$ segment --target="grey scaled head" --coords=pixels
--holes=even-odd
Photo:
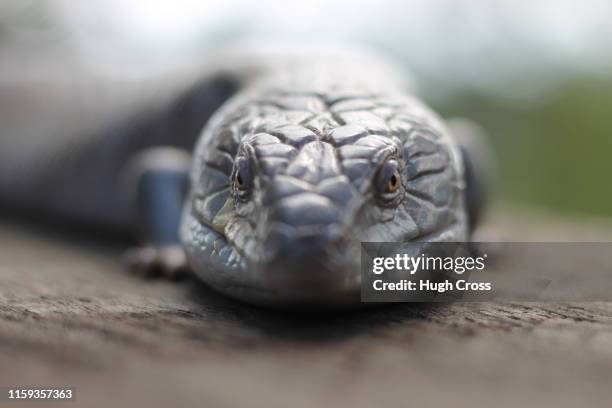
[[[233,100],[217,114],[205,131],[196,151],[192,190],[184,218],[182,235],[192,266],[201,277],[215,288],[245,300],[271,304],[303,303],[340,304],[359,300],[360,269],[360,243],[366,241],[457,241],[466,239],[466,228],[461,158],[445,128],[432,112],[415,99],[401,94],[354,93],[341,89],[315,93],[271,88],[242,95]]]

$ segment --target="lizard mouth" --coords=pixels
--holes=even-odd
[[[260,305],[283,307],[346,307],[360,303],[361,283],[361,272],[360,268],[361,250],[360,241],[337,236],[331,233],[326,236],[319,231],[309,235],[285,237],[271,234],[269,239],[257,240],[247,253],[223,234],[201,220],[191,211],[187,211],[181,233],[191,267],[196,274],[214,289],[237,299]],[[456,235],[457,224],[448,224],[427,235],[413,237],[408,241],[452,241]]]
[[[241,300],[245,300],[251,303],[267,305],[324,305],[329,306],[358,303],[360,290],[359,247],[345,244],[342,239],[334,240],[333,233],[324,240],[322,234],[313,234],[290,240],[278,240],[278,236],[271,234],[270,238],[256,243],[256,247],[251,248],[252,257],[244,253],[224,235],[200,219],[191,211],[187,211],[182,226],[181,235],[191,267],[196,274],[216,290]],[[290,243],[290,248],[286,245],[277,246],[279,242]]]

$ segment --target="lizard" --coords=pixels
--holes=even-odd
[[[135,111],[57,145],[51,150],[26,157],[13,147],[11,137],[1,138],[0,147],[6,158],[0,185],[1,206],[86,225],[112,227],[138,237],[144,245],[128,252],[127,262],[133,270],[175,276],[188,269],[214,289],[245,302],[277,306],[306,305],[351,305],[359,302],[359,244],[364,241],[468,241],[482,213],[486,188],[486,166],[478,128],[465,121],[444,121],[414,94],[404,73],[392,64],[369,55],[296,53],[289,55],[248,55],[226,61],[225,68],[202,76],[197,80],[173,87],[157,106]]]

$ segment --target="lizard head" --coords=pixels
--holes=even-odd
[[[334,304],[357,301],[360,288],[360,243],[367,241],[407,242],[417,240],[459,241],[467,238],[461,160],[457,149],[439,119],[418,101],[404,95],[346,93],[339,90],[322,94],[270,90],[239,96],[221,109],[206,128],[196,149],[191,192],[183,218],[182,237],[192,266],[203,279],[217,289],[244,300],[266,303],[303,303]]]

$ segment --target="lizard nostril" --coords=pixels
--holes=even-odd
[[[286,263],[290,263],[296,266],[303,263],[320,262],[324,261],[327,255],[335,252],[340,245],[341,241],[340,228],[334,225],[324,227],[320,226],[313,226],[293,228],[283,224],[276,223],[270,229],[264,241],[264,258],[269,262],[276,262],[282,259]]]
[[[295,228],[306,227],[310,226],[313,227],[317,226],[322,227],[339,223],[341,218],[341,213],[331,200],[323,196],[312,193],[301,193],[286,198],[277,203],[271,214],[271,219]]]

